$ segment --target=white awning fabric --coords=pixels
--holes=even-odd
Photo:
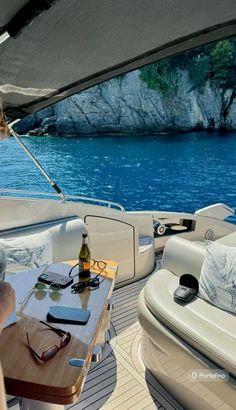
[[[9,118],[22,117],[73,94],[105,80],[165,57],[175,54],[193,47],[236,34],[236,0],[58,0],[51,8],[35,18],[30,25],[26,26],[16,38],[10,38],[0,45],[0,94],[3,100],[5,109]],[[11,19],[28,1],[0,0],[0,25],[3,30]]]

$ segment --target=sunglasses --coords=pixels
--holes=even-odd
[[[90,266],[96,268],[96,265],[98,269],[101,270],[101,271],[105,269],[107,265],[107,263],[103,261],[99,261],[97,260],[91,259],[90,264]]]
[[[49,293],[50,298],[54,301],[58,301],[60,299],[61,293],[61,289],[59,284],[53,283],[49,285],[47,285],[41,282],[37,282],[32,290],[32,291],[35,295],[35,297],[39,300],[43,299],[46,295],[46,293]]]
[[[98,276],[98,275],[92,279],[83,282],[79,282],[75,284],[71,287],[71,293],[75,294],[76,293],[82,293],[86,287],[94,288],[98,288],[100,283]]]
[[[45,362],[49,360],[54,357],[57,353],[69,343],[71,339],[71,335],[70,333],[60,329],[56,328],[53,327],[46,323],[42,321],[39,322],[45,325],[60,336],[61,336],[60,345],[53,345],[51,346],[40,355],[32,348],[29,340],[29,336],[28,332],[26,332],[26,336],[28,345],[27,346],[33,355],[38,359],[43,362]]]
[[[37,282],[34,286],[33,290],[50,290],[55,292],[56,290],[56,292],[61,290],[60,285],[55,283],[51,283],[50,285],[46,285],[45,283],[41,282]]]
[[[24,300],[21,302],[19,302],[20,308],[19,312],[22,312],[28,302],[33,294],[35,295],[36,299],[41,300],[46,296],[46,292],[49,292],[50,298],[55,302],[59,300],[61,296],[61,289],[59,285],[55,283],[53,283],[49,285],[47,285],[41,282],[37,282],[34,286],[26,296]]]
[[[90,262],[90,267],[95,269],[97,268],[101,271],[105,270],[106,266],[107,268],[107,263],[103,261],[102,261],[91,259]],[[79,263],[77,263],[73,266],[72,267],[69,272],[69,277],[70,277],[74,278],[72,277],[78,276],[78,273],[77,273],[72,276],[72,272],[75,267],[79,265]]]

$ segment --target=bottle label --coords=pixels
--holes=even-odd
[[[89,270],[90,270],[90,263],[88,262],[83,262],[82,265],[82,270],[86,271]]]
[[[80,261],[79,264],[79,273],[83,272],[84,271],[89,271],[90,269],[90,262],[86,261]]]

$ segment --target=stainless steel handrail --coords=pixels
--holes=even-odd
[[[82,196],[70,195],[65,195],[65,197],[64,202],[69,201],[75,201],[88,203],[97,204],[101,206],[106,206],[110,208],[114,208],[122,211],[123,213],[126,209],[121,205],[117,203],[114,202],[101,199]],[[24,196],[30,196],[40,200],[39,196],[51,197],[57,199],[61,201],[61,200],[58,194],[54,193],[50,193],[34,191],[29,191],[14,189],[5,189],[1,188],[0,191],[0,196],[4,196],[4,194],[16,194]]]

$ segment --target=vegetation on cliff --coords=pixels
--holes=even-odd
[[[236,38],[231,38],[199,48],[192,50],[180,55],[146,66],[140,70],[140,79],[146,83],[150,89],[160,91],[165,99],[169,99],[176,94],[178,87],[178,71],[183,70],[188,72],[192,86],[188,91],[197,90],[201,93],[208,82],[215,91],[220,95],[221,101],[221,106],[220,115],[222,128],[225,128],[229,109],[236,96]]]

